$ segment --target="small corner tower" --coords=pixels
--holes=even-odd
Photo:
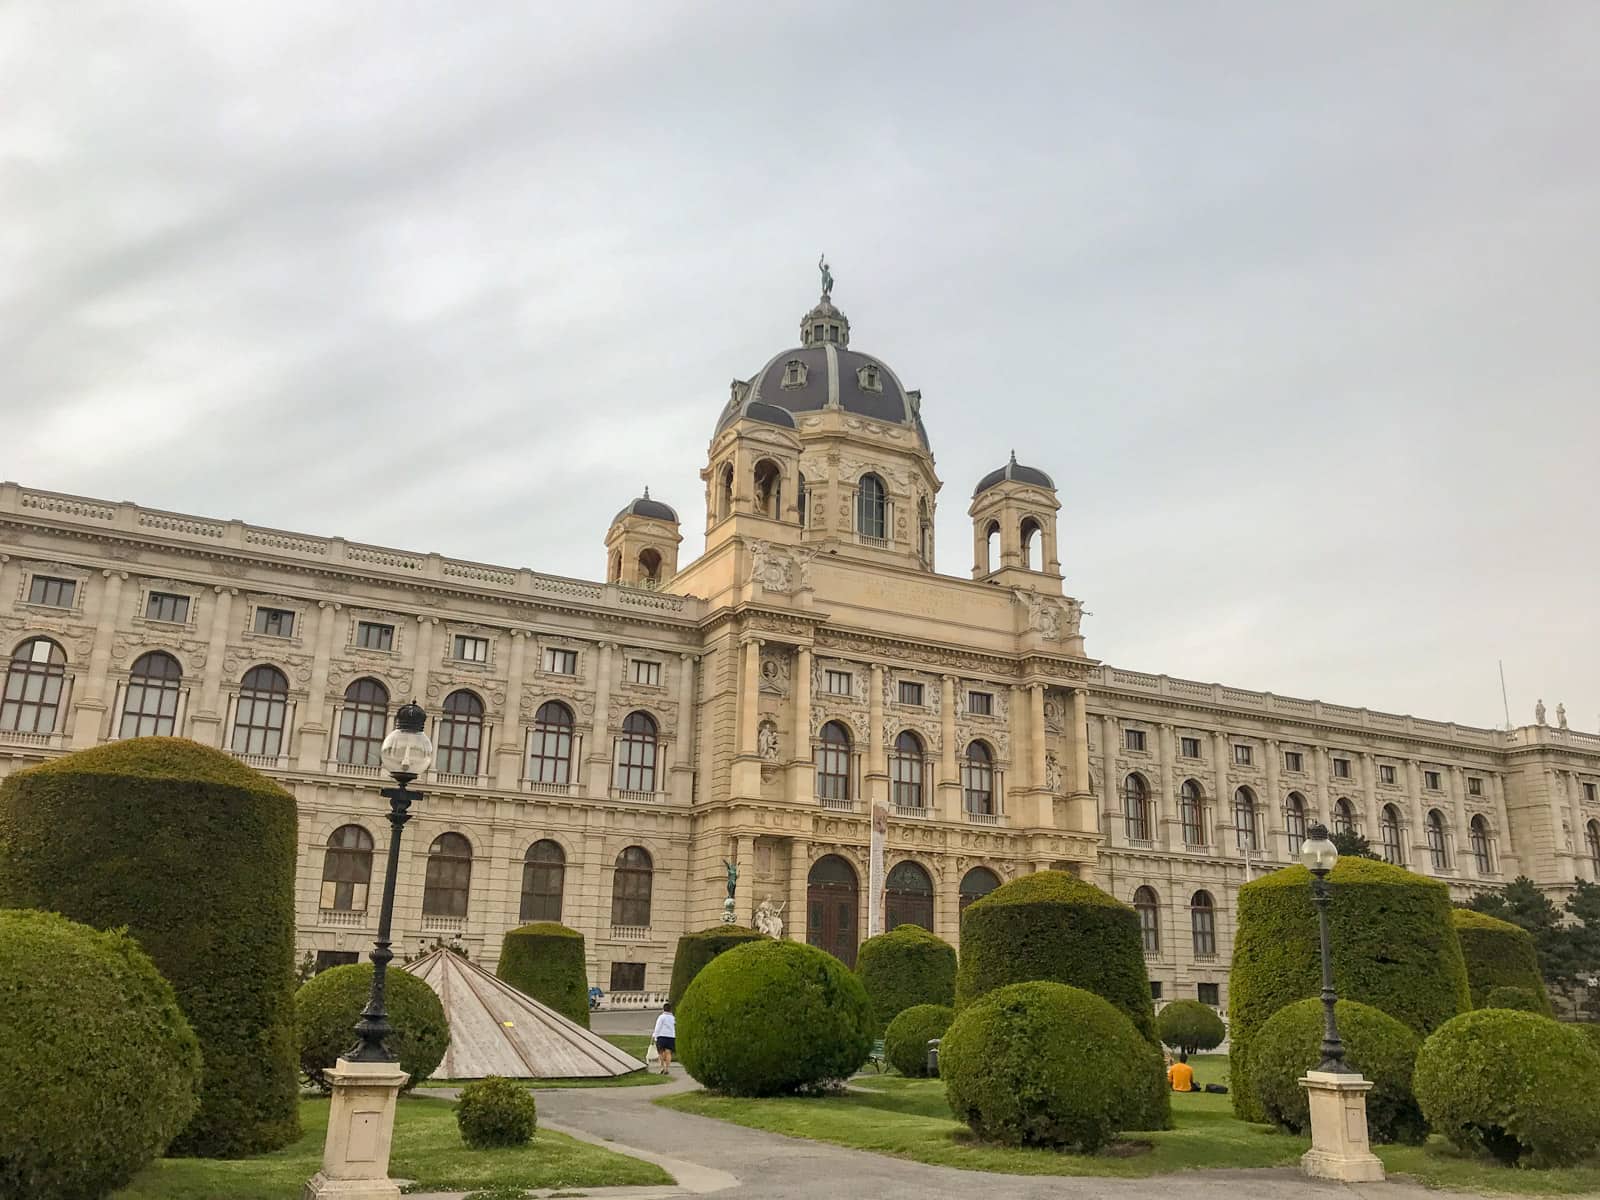
[[[978,482],[969,511],[974,528],[974,579],[1009,587],[1020,587],[1042,593],[1061,595],[1062,585],[1057,538],[1057,516],[1060,506],[1053,480],[1044,471],[1018,463],[1013,450],[1008,464],[987,474]]]
[[[672,507],[652,498],[647,487],[642,496],[634,500],[616,515],[604,540],[608,555],[607,582],[652,589],[660,588],[673,578],[677,571],[678,548],[682,540],[677,513]]]

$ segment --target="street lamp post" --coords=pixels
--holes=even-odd
[[[1318,822],[1310,826],[1300,852],[1301,861],[1311,873],[1313,902],[1318,912],[1322,981],[1321,997],[1324,1008],[1324,1037],[1321,1045],[1322,1061],[1318,1069],[1324,1072],[1345,1073],[1343,1044],[1338,1034],[1335,1009],[1336,995],[1333,980],[1329,918],[1330,894],[1326,878],[1338,860],[1338,852],[1324,825]]]

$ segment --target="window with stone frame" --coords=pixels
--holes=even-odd
[[[366,767],[381,766],[381,747],[387,733],[387,719],[390,696],[387,688],[375,679],[365,677],[354,681],[346,688],[339,718],[339,728],[336,744],[336,763]]]
[[[172,736],[175,731],[177,709],[181,692],[182,670],[176,659],[164,652],[152,651],[141,656],[131,666],[118,733],[119,738],[154,736]]]
[[[642,793],[653,793],[656,789],[656,772],[658,748],[658,728],[654,719],[647,713],[635,710],[625,717],[615,745],[613,786],[621,790]]]
[[[1472,796],[1481,796],[1483,793],[1483,778],[1472,776],[1467,777],[1467,786],[1468,794]]]
[[[1199,1002],[1215,1008],[1220,1006],[1220,985],[1216,983],[1199,982],[1196,986],[1197,990],[1196,995]]]
[[[1125,835],[1131,841],[1147,842],[1151,840],[1151,808],[1150,789],[1143,777],[1137,773],[1131,773],[1124,779],[1123,796]]]
[[[1336,757],[1331,759],[1333,778],[1351,778],[1351,761],[1347,758],[1340,758]]]
[[[1353,834],[1356,830],[1353,805],[1348,798],[1339,798],[1335,803],[1333,810],[1333,832],[1338,833]]]
[[[326,911],[364,912],[367,908],[372,870],[374,842],[369,832],[359,825],[346,824],[333,831],[326,842],[319,907]]]
[[[1299,751],[1285,751],[1283,756],[1284,760],[1284,768],[1286,772],[1297,773],[1303,773],[1304,767],[1303,753]]]
[[[552,840],[544,839],[535,842],[528,850],[524,860],[519,917],[521,922],[542,921],[560,922],[562,918],[564,886],[565,855],[561,846]]]
[[[887,496],[883,481],[876,475],[870,473],[862,476],[857,485],[856,508],[856,532],[863,537],[879,541],[887,539]]]
[[[1180,737],[1180,757],[1198,760],[1201,756],[1201,740],[1196,737],[1186,737]]]
[[[1193,954],[1198,958],[1214,958],[1217,952],[1215,916],[1215,904],[1209,892],[1201,890],[1192,895],[1190,907]]]
[[[994,698],[992,693],[984,691],[969,691],[967,695],[967,712],[971,715],[992,716],[994,709]]]
[[[853,677],[851,672],[832,669],[826,669],[823,674],[823,691],[831,695],[850,696],[852,692]]]
[[[189,616],[191,599],[188,595],[156,591],[152,591],[147,595],[145,615],[146,621],[175,624],[186,624]]]
[[[1380,784],[1392,785],[1397,782],[1397,768],[1391,764],[1379,764],[1378,769],[1378,780]]]
[[[653,864],[651,856],[643,847],[631,846],[622,851],[617,857],[614,870],[611,923],[613,927],[649,928],[652,916]]]
[[[1482,815],[1475,815],[1469,824],[1469,846],[1479,875],[1488,875],[1493,873],[1492,854],[1487,823]]]
[[[993,754],[987,744],[980,740],[973,740],[967,747],[961,767],[962,784],[966,812],[976,815],[994,815],[996,811],[995,772]]]
[[[1442,777],[1441,772],[1433,770],[1426,770],[1423,774],[1423,785],[1426,790],[1434,791],[1438,791],[1442,790]]]
[[[661,686],[661,663],[657,661],[641,659],[633,659],[630,664],[632,683],[647,686]]]
[[[394,625],[378,622],[361,621],[357,624],[354,644],[356,648],[384,652],[393,651],[394,635]]]
[[[1243,744],[1234,744],[1233,749],[1233,760],[1235,765],[1248,766],[1253,764],[1253,747]]]
[[[1124,732],[1125,749],[1137,752],[1144,752],[1146,748],[1146,733],[1143,729],[1127,728]]]
[[[471,844],[462,834],[447,832],[436,838],[429,848],[425,876],[422,911],[425,916],[464,918],[467,912],[470,893],[473,856]]]
[[[1290,792],[1285,801],[1285,826],[1288,853],[1291,858],[1297,858],[1307,833],[1307,804],[1305,799],[1299,792]]]
[[[898,701],[901,705],[920,708],[924,706],[924,687],[923,683],[903,680],[898,682]]]
[[[610,972],[610,989],[613,993],[642,992],[645,987],[645,964],[638,962],[612,962]]]
[[[570,784],[575,732],[575,721],[571,709],[560,701],[545,701],[537,710],[530,740],[528,780],[534,783],[561,785]]]
[[[543,658],[543,668],[546,673],[565,675],[577,675],[578,654],[576,650],[557,647],[545,647]]]
[[[851,773],[851,740],[849,732],[841,722],[831,721],[824,724],[819,732],[819,741],[814,754],[816,794],[820,799],[842,801],[852,800]]]
[[[259,606],[255,611],[254,629],[257,634],[274,637],[291,638],[294,633],[296,614],[291,610],[263,606]]]
[[[451,693],[444,701],[441,714],[436,723],[437,745],[434,765],[436,772],[458,776],[475,776],[479,773],[485,721],[485,710],[482,700],[472,692],[463,689]]]
[[[1236,840],[1236,849],[1254,852],[1260,850],[1258,813],[1254,794],[1247,788],[1242,787],[1236,790],[1234,801],[1234,809]]]
[[[0,730],[11,733],[50,734],[57,730],[65,685],[67,658],[61,647],[51,639],[39,637],[23,641],[13,653],[8,666],[0,709]]]
[[[1385,805],[1380,814],[1380,838],[1383,860],[1394,865],[1404,865],[1403,849],[1398,811],[1393,805]]]
[[[1203,792],[1197,781],[1190,779],[1181,784],[1179,802],[1180,818],[1185,846],[1205,846],[1209,843],[1204,816],[1204,801]]]
[[[44,575],[34,574],[30,580],[28,599],[29,604],[48,607],[71,609],[76,598],[77,584],[74,580]]]
[[[1138,916],[1143,948],[1146,954],[1155,955],[1160,954],[1159,900],[1154,890],[1148,886],[1140,886],[1134,893],[1133,906]]]
[[[230,744],[233,753],[277,758],[283,753],[286,730],[289,687],[287,677],[276,666],[259,665],[250,669],[241,680]]]
[[[1448,850],[1443,816],[1437,809],[1429,810],[1425,820],[1425,835],[1433,869],[1440,871],[1447,870],[1449,866]]]
[[[919,809],[924,806],[923,775],[925,752],[921,739],[908,729],[897,736],[889,760],[892,803],[900,808]]]
[[[479,636],[458,634],[454,636],[452,655],[453,659],[459,662],[483,665],[488,663],[490,651],[490,639]]]

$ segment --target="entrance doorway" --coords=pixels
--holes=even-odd
[[[901,925],[916,925],[933,932],[934,892],[932,881],[925,869],[913,861],[903,861],[890,870],[886,882],[886,928],[891,930]]]
[[[807,940],[810,945],[823,949],[851,967],[855,965],[858,940],[858,883],[856,874],[848,862],[835,854],[818,859],[808,874],[807,913]]]

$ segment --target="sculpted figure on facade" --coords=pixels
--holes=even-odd
[[[779,756],[779,732],[772,721],[761,721],[758,732],[757,745],[758,753],[763,760],[776,761]]]
[[[777,940],[782,940],[785,922],[782,917],[787,902],[775,903],[769,895],[757,906],[753,918],[755,927],[758,931]]]
[[[1546,708],[1542,698],[1536,700],[1535,711],[1535,724],[1542,726],[1546,725]]]
[[[1564,730],[1568,729],[1568,721],[1565,708],[1564,703],[1558,702],[1556,709],[1556,719],[1558,728]]]

